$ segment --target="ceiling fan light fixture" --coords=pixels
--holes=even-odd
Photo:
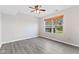
[[[42,9],[42,5],[36,5],[28,8],[34,9],[30,12],[40,13],[46,11],[45,9]]]

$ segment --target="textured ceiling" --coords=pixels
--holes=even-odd
[[[22,13],[26,14],[37,17],[42,17],[50,14],[53,13],[57,12],[56,9],[58,9],[58,11],[59,11],[72,7],[72,5],[43,5],[42,8],[46,9],[46,11],[39,14],[32,12],[29,11],[33,10],[28,7],[33,5],[3,5],[1,6],[0,7],[0,12],[6,14],[11,14],[16,15],[18,13]]]

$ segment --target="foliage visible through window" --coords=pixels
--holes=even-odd
[[[48,32],[53,33],[51,32],[56,33],[63,33],[63,19],[64,15],[59,15],[61,16],[50,17],[52,18],[45,19],[45,32]]]

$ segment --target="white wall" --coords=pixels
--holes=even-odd
[[[18,13],[20,14],[14,15],[10,15],[2,14],[2,42],[5,43],[11,42],[19,40],[26,39],[33,38],[38,36],[38,19],[34,17],[24,14]]]
[[[44,18],[40,19],[40,36],[43,37],[47,38],[61,42],[62,42],[73,45],[78,46],[79,46],[79,6],[77,6],[67,9],[55,14],[49,15],[50,16],[62,15],[63,13],[64,17],[64,34],[62,35],[53,34],[44,32],[44,23],[43,19]]]
[[[0,48],[1,46],[1,38],[2,40],[1,32],[2,26],[1,28],[2,23],[1,25],[2,21],[1,23],[2,18],[0,13]]]

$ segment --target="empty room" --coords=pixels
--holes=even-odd
[[[77,5],[0,5],[0,54],[79,54],[79,25],[78,27],[79,23],[79,6]]]

